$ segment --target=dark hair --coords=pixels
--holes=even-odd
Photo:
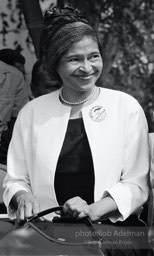
[[[43,64],[50,75],[52,79],[54,79],[61,83],[61,80],[56,70],[58,63],[61,58],[68,50],[75,43],[83,39],[84,35],[93,38],[98,44],[99,50],[102,55],[102,48],[101,43],[97,34],[95,30],[89,25],[87,20],[85,17],[81,16],[78,10],[69,7],[63,8],[59,8],[55,7],[51,10],[46,10],[44,17],[44,27],[40,39],[40,55],[43,59]]]
[[[33,66],[31,74],[31,84],[35,86],[36,88],[39,84],[40,80],[42,76],[42,73],[46,75],[44,76],[48,76],[50,79],[50,75],[49,75],[47,70],[45,70],[42,62],[42,59],[37,59]],[[51,80],[52,87],[54,85],[55,88],[59,89],[61,86],[56,82],[58,81]]]
[[[23,55],[22,55],[16,50],[8,48],[6,48],[1,50],[0,51],[0,60],[6,63],[6,64],[14,66],[15,62],[17,62],[23,65],[25,64],[25,59]]]
[[[37,86],[38,80],[38,74],[40,73],[40,69],[41,71],[43,67],[42,65],[42,61],[43,60],[39,59],[34,63],[32,70],[31,77],[31,82],[32,84],[36,84]]]

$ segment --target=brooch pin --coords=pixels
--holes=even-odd
[[[101,106],[97,106],[93,107],[90,111],[90,113],[89,113],[92,120],[98,122],[103,120],[106,116],[106,110]]]

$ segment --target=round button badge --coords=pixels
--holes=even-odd
[[[90,116],[92,120],[98,122],[104,120],[104,119],[106,116],[106,110],[101,106],[97,106],[93,107],[90,111]]]

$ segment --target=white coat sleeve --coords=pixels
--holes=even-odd
[[[24,133],[24,140],[26,141],[30,135],[29,132],[28,126],[29,126],[27,122],[23,122],[22,119],[24,119],[22,116],[22,111],[21,111],[18,116],[17,120],[15,124],[12,138],[9,146],[7,160],[7,172],[3,185],[4,189],[3,199],[6,206],[8,210],[8,215],[11,219],[15,217],[14,210],[10,205],[10,202],[12,198],[15,193],[21,190],[24,190],[31,193],[31,189],[29,179],[28,169],[26,163],[26,158],[25,154],[24,147],[22,132]]]
[[[120,215],[109,219],[114,222],[118,221],[122,221],[126,219],[130,215],[139,209],[144,203],[148,199],[149,191],[149,139],[147,122],[144,113],[142,109],[139,105],[137,110],[132,113],[129,118],[125,135],[124,148],[123,157],[123,161],[122,166],[123,166],[121,178],[119,182],[105,192],[105,194],[110,194],[117,204]]]

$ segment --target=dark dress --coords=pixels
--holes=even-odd
[[[94,203],[94,171],[91,153],[83,122],[82,118],[77,119],[71,119],[68,124],[68,127],[64,142],[61,151],[57,165],[55,177],[55,190],[57,198],[58,204],[62,205],[69,199],[76,196],[79,196],[89,204]]]

